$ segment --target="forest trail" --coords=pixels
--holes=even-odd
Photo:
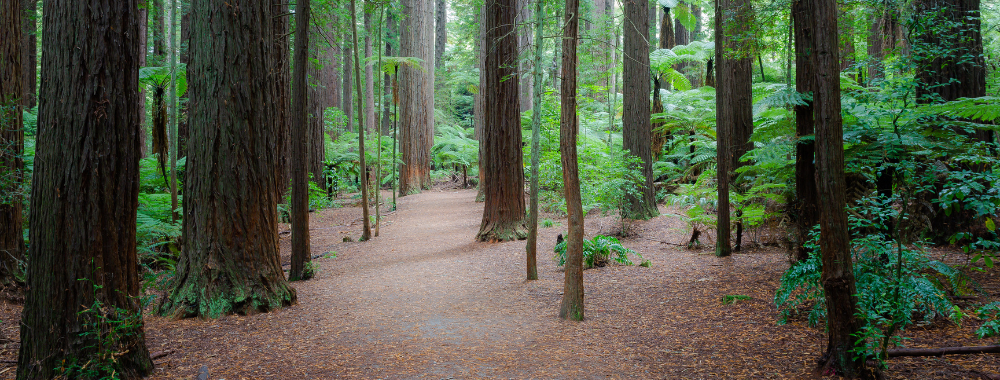
[[[475,242],[484,204],[474,202],[475,190],[431,191],[400,198],[398,211],[388,215],[378,238],[362,243],[341,241],[344,235],[359,236],[359,208],[326,209],[311,219],[313,255],[335,250],[338,257],[316,259],[322,269],[314,280],[295,283],[300,303],[284,310],[251,316],[230,316],[214,321],[191,319],[177,321],[147,316],[147,338],[151,351],[176,351],[158,362],[154,379],[192,378],[203,364],[209,367],[212,379],[425,379],[800,378],[817,356],[823,340],[815,330],[774,325],[773,288],[785,267],[783,253],[742,254],[723,260],[641,238],[624,243],[653,261],[652,268],[613,266],[585,271],[587,321],[567,322],[557,318],[564,274],[550,258],[555,238],[565,227],[540,228],[539,281],[524,281],[524,241],[488,244]],[[664,216],[638,226],[653,238],[683,241],[688,230],[675,218]],[[752,299],[728,307],[718,302],[722,294],[746,294]],[[602,221],[588,217],[588,236],[593,236]],[[282,235],[282,248],[287,262],[288,235]]]

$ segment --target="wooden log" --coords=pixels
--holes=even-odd
[[[931,348],[913,348],[891,349],[887,351],[887,357],[918,356],[940,356],[947,355],[970,354],[995,353],[1000,353],[1000,345],[992,346],[975,346],[953,347]]]

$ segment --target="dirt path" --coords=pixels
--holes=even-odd
[[[540,229],[539,281],[524,282],[524,241],[493,244],[475,243],[483,206],[474,202],[475,191],[431,191],[401,198],[398,211],[388,215],[380,237],[365,243],[342,242],[344,236],[358,237],[359,210],[355,208],[331,209],[313,215],[311,223],[313,255],[334,251],[338,257],[316,259],[322,268],[316,279],[295,284],[300,303],[284,310],[251,316],[229,316],[216,320],[173,320],[146,315],[147,344],[152,352],[173,352],[158,360],[152,379],[192,379],[204,364],[214,379],[393,379],[805,379],[826,341],[820,331],[797,323],[777,327],[773,295],[786,264],[784,253],[775,249],[749,252],[722,259],[656,241],[685,242],[689,229],[668,214],[637,225],[642,237],[622,242],[652,261],[652,268],[613,266],[585,271],[586,322],[566,322],[557,318],[564,274],[550,258],[556,235],[565,229],[560,225]],[[952,359],[914,358],[890,362],[889,378],[957,379],[998,372],[1000,358],[984,354]],[[960,328],[930,326],[913,340],[914,345],[941,345],[942,334],[948,345],[983,344],[971,336],[974,324]],[[588,238],[613,222],[609,218],[587,217]],[[6,304],[1,312],[4,322],[18,320],[20,307]],[[16,343],[0,344],[0,359],[16,359]],[[749,295],[750,300],[724,306],[719,299],[724,295]],[[17,340],[16,323],[3,323],[3,337]],[[287,262],[289,235],[282,234],[282,250]]]

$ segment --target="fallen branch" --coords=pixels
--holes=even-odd
[[[887,357],[893,357],[916,356],[939,356],[948,355],[971,354],[994,353],[1000,353],[1000,344],[993,346],[974,346],[954,347],[932,348],[891,349],[887,351]]]
[[[685,247],[687,246],[685,244],[681,244],[673,243],[665,241],[654,239],[643,237],[639,237],[641,238],[649,241],[658,242],[658,243],[671,245]]]
[[[175,353],[175,350],[169,350],[160,352],[151,355],[151,360],[157,360],[172,354]]]

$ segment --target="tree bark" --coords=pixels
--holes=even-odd
[[[517,51],[519,55],[530,47],[532,38],[532,28],[528,27],[528,23],[532,18],[532,13],[529,0],[517,0],[517,13],[516,28],[518,35],[518,40]],[[533,83],[534,72],[531,68],[533,64],[531,59],[526,58],[519,60],[519,70],[520,82],[519,87],[520,100],[520,112],[524,112],[532,108],[532,102],[534,98],[533,93],[534,88]]]
[[[325,122],[324,117],[326,105],[324,102],[326,93],[323,81],[323,77],[326,67],[333,65],[322,61],[327,53],[320,46],[316,38],[310,38],[310,56],[320,64],[312,64],[308,65],[309,84],[307,97],[309,115],[308,119],[309,129],[307,138],[309,155],[309,172],[312,176],[312,181],[322,189],[326,189],[325,166]]]
[[[368,241],[371,237],[371,233],[369,213],[369,199],[368,192],[371,178],[366,164],[365,145],[365,129],[362,125],[366,125],[362,108],[362,89],[360,63],[360,57],[356,56],[354,63],[354,69],[356,77],[357,102],[358,112],[360,118],[358,131],[359,153],[359,167],[360,187],[362,211],[362,234],[358,241]],[[360,49],[358,41],[356,0],[351,0],[350,5],[353,46],[355,52],[359,52]]]
[[[534,37],[535,44],[533,70],[533,83],[534,87],[533,96],[532,128],[531,163],[530,206],[530,215],[526,259],[526,270],[527,280],[538,280],[537,266],[538,198],[540,154],[540,133],[542,106],[541,94],[543,89],[542,76],[542,62],[544,51],[543,45],[544,41],[542,37],[545,13],[544,8],[544,0],[536,0],[535,4]]]
[[[822,282],[826,299],[829,341],[826,351],[819,363],[820,371],[830,367],[838,374],[849,378],[861,376],[866,377],[871,374],[865,367],[865,358],[852,352],[857,346],[855,334],[860,333],[861,323],[857,316],[856,303],[856,291],[846,210],[844,165],[843,156],[843,135],[840,93],[840,74],[841,70],[839,52],[838,14],[836,0],[813,0],[812,31],[823,31],[813,34],[815,53],[812,57],[815,70],[814,107],[816,138],[816,163],[821,232],[820,244],[822,255]]]
[[[797,239],[793,257],[796,262],[806,260],[810,252],[805,248],[805,244],[813,227],[819,224],[818,199],[814,159],[815,155],[815,140],[810,138],[814,133],[813,100],[807,100],[805,105],[796,105],[794,109],[796,120],[796,169],[795,173],[796,193],[795,209],[796,213]],[[796,91],[805,94],[812,93],[815,87],[814,46],[812,2],[808,0],[797,0],[792,3],[791,15],[794,26],[795,48]]]
[[[273,16],[274,63],[271,79],[275,81],[275,101],[273,106],[277,114],[277,125],[278,131],[277,138],[277,164],[274,168],[275,172],[276,188],[280,203],[284,199],[289,189],[290,168],[291,128],[290,61],[290,50],[291,46],[289,36],[290,23],[289,16],[289,4],[287,0],[271,0]]]
[[[485,121],[481,146],[483,159],[482,170],[485,204],[481,227],[476,238],[481,241],[504,241],[526,238],[523,165],[522,142],[518,91],[519,79],[516,65],[509,64],[517,61],[518,36],[514,28],[517,6],[516,0],[487,0],[484,24],[487,33],[484,40],[485,62],[484,105]]]
[[[388,135],[392,132],[391,119],[392,112],[389,105],[392,104],[392,79],[389,73],[384,74],[382,109],[383,107],[382,122],[382,135]],[[394,49],[393,46],[393,41],[398,41],[399,37],[399,21],[396,19],[394,11],[388,10],[386,20],[385,56],[393,56]]]
[[[434,58],[434,15],[431,0],[403,0],[403,12],[406,16],[401,21],[401,56],[414,57],[424,60],[422,69],[405,66],[400,69],[399,83],[400,99],[400,122],[401,133],[400,140],[402,165],[400,166],[399,191],[401,196],[412,194],[431,187],[430,172],[430,149],[433,144],[434,82],[433,78]]]
[[[913,57],[917,66],[916,76],[921,85],[917,86],[917,102],[930,103],[940,101],[952,101],[962,97],[968,98],[986,96],[986,71],[981,30],[980,0],[922,0],[916,3],[918,13],[927,25],[920,26],[928,32],[921,34],[916,33],[915,40],[924,45],[924,49],[914,49]],[[952,50],[945,54],[941,54],[940,47]],[[935,26],[953,24],[954,28]],[[985,134],[979,137],[981,141],[986,140]]]
[[[61,374],[58,368],[101,360],[93,348],[98,339],[93,328],[124,319],[118,341],[108,348],[121,353],[113,369],[121,379],[140,379],[154,369],[144,342],[136,243],[136,218],[139,168],[138,57],[138,0],[45,0],[43,42],[44,47],[39,121],[31,200],[40,207],[31,207],[28,288],[22,316],[17,379],[52,379]],[[69,372],[68,378],[80,376]]]
[[[151,32],[153,41],[152,60],[159,66],[166,66],[166,45],[165,26],[166,22],[165,17],[166,8],[163,0],[150,0],[150,7],[153,12],[153,26]]]
[[[579,0],[566,0],[565,5],[562,54],[560,147],[564,184],[564,197],[567,205],[568,233],[566,253],[564,291],[559,316],[564,319],[582,321],[585,315],[582,250],[584,230],[576,144],[578,132],[577,101],[577,52],[579,28]]]
[[[447,2],[444,0],[436,0],[435,41],[435,66],[439,68],[443,67],[443,55],[446,49],[447,39]]]
[[[931,348],[911,348],[891,349],[886,352],[888,357],[921,356],[934,356],[955,355],[972,354],[995,353],[1000,353],[1000,345],[994,345],[992,346],[973,346],[953,347]]]
[[[752,10],[749,0],[720,0],[716,11],[717,35],[716,63],[719,76],[717,82],[718,173],[717,178],[718,184],[717,255],[724,256],[740,249],[742,225],[737,223],[737,236],[734,247],[729,248],[730,218],[730,207],[729,194],[735,171],[743,165],[740,158],[752,148],[750,140],[753,126],[752,105],[752,65],[751,61],[752,41],[733,37],[744,32],[752,23]]]
[[[0,186],[0,252],[0,288],[15,284],[20,265],[25,260],[25,249],[23,235],[22,193],[23,189],[23,163],[22,159],[24,142],[23,125],[23,109],[28,106],[31,100],[28,94],[22,87],[26,83],[21,70],[27,65],[22,65],[22,61],[28,57],[24,50],[26,46],[22,32],[26,29],[21,2],[8,1],[0,5]]]
[[[183,236],[185,243],[177,268],[175,286],[160,307],[161,313],[178,317],[198,316],[212,318],[233,312],[244,314],[269,311],[294,303],[297,295],[285,280],[279,260],[276,207],[278,200],[274,168],[278,162],[277,152],[279,128],[278,113],[273,106],[276,81],[270,74],[275,64],[272,0],[248,0],[241,3],[241,12],[234,12],[225,0],[192,0],[192,22],[190,78],[190,116],[193,125],[202,126],[192,130],[185,183]]]
[[[364,86],[364,102],[365,124],[366,132],[373,133],[378,133],[375,126],[376,121],[375,117],[376,113],[374,96],[374,81],[373,64],[367,60],[373,55],[372,28],[372,20],[373,14],[366,10],[363,17],[365,28],[365,52],[364,77],[365,81]]]
[[[341,103],[341,108],[345,116],[345,127],[348,132],[354,132],[353,98],[352,94],[353,88],[353,77],[354,51],[348,42],[343,48],[343,60],[344,64],[342,72],[343,81]]]
[[[292,187],[291,212],[292,238],[291,266],[288,277],[290,281],[303,280],[312,277],[312,273],[305,268],[311,260],[309,232],[309,200],[308,187],[309,146],[307,139],[309,128],[307,109],[308,95],[307,68],[309,48],[310,0],[297,0],[295,18],[296,25],[295,36],[294,76],[292,93],[293,99],[292,107],[291,140],[293,146],[291,150]]]
[[[623,74],[624,78],[623,111],[623,139],[624,149],[642,161],[640,169],[644,178],[644,183],[638,194],[626,196],[627,209],[625,214],[631,219],[648,219],[658,215],[652,179],[651,145],[652,135],[650,117],[650,69],[648,35],[648,0],[624,0],[625,20],[623,28],[624,36],[624,53]]]
[[[23,45],[22,50],[23,55],[21,61],[22,67],[21,74],[24,79],[22,86],[24,105],[28,110],[37,106],[37,40],[36,36],[37,32],[37,0],[21,0],[23,13],[19,13],[23,18],[23,27],[21,35]]]
[[[659,42],[659,48],[664,49],[670,49],[676,46],[675,34],[670,14],[670,8],[662,7],[662,8]]]

